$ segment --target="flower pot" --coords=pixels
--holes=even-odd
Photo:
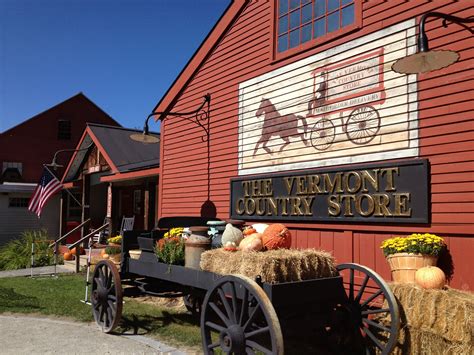
[[[415,283],[415,274],[418,269],[422,267],[429,266],[436,266],[438,257],[436,256],[422,254],[402,253],[396,253],[391,255],[387,256],[387,260],[391,268],[392,280],[396,282],[405,283]]]

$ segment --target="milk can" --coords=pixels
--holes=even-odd
[[[208,221],[207,224],[209,226],[208,235],[211,239],[211,244],[212,248],[218,248],[222,247],[222,234],[225,229],[226,222],[224,221]]]
[[[200,264],[201,254],[205,251],[210,249],[211,245],[211,241],[207,234],[209,228],[205,227],[190,227],[191,234],[185,242],[185,267],[193,268],[200,270]]]

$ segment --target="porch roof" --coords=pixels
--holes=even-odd
[[[160,148],[160,144],[145,144],[133,140],[129,138],[130,134],[141,131],[119,127],[88,123],[83,135],[77,147],[79,149],[85,148],[92,143],[96,146],[107,162],[111,169],[111,174],[120,174],[132,171],[139,171],[143,169],[147,169],[159,167]],[[88,151],[77,152],[73,155],[63,176],[63,182],[69,182],[76,179],[84,162],[88,155]],[[149,133],[159,138],[160,133]]]

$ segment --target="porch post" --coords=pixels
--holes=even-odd
[[[112,203],[113,195],[112,190],[113,192],[112,186],[112,182],[109,182],[109,183],[107,187],[107,208],[106,217],[109,223],[109,231],[111,234],[113,230],[114,230],[112,214]]]

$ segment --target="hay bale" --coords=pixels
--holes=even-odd
[[[270,283],[275,283],[297,281],[334,276],[337,275],[334,259],[332,255],[324,251],[309,249],[302,250],[290,249],[285,249],[271,250],[263,252],[241,252],[243,251],[232,252],[226,251],[221,248],[204,252],[201,256],[201,260],[200,265],[201,269],[223,275],[232,274],[240,274],[252,278],[260,276],[263,282]]]
[[[394,353],[399,354],[467,354],[471,355],[474,350],[474,294],[448,288],[444,290],[425,290],[410,284],[394,284],[390,285],[399,303],[401,320],[401,329],[398,343]]]

